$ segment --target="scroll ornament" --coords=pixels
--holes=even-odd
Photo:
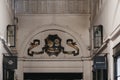
[[[75,45],[77,45],[76,42],[73,41],[73,39],[68,39],[66,40],[66,44],[72,48],[76,49],[74,50],[76,51],[65,51],[63,46],[61,44],[62,39],[56,34],[54,35],[48,35],[48,36],[45,40],[45,44],[43,48],[42,46],[42,51],[33,51],[31,50],[39,46],[40,44],[40,40],[38,39],[34,39],[33,42],[31,42],[29,47],[27,51],[29,56],[33,56],[35,54],[42,54],[46,53],[49,55],[47,56],[52,56],[53,55],[58,56],[62,51],[64,55],[65,54],[73,54],[75,56],[79,55],[79,48]]]

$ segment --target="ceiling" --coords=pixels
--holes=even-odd
[[[16,0],[15,5],[15,9],[17,14],[89,14],[90,10],[89,7],[90,9],[90,3],[89,1],[91,0]]]

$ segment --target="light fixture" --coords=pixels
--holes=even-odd
[[[94,48],[98,48],[102,45],[103,41],[103,26],[101,25],[96,25],[98,26],[94,26],[93,29],[94,41]]]
[[[7,43],[9,47],[15,47],[15,38],[16,34],[15,36],[16,32],[16,25],[8,25],[7,28]]]

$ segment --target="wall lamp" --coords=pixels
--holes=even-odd
[[[93,31],[94,39],[94,48],[99,48],[103,43],[103,25],[97,25],[93,27]]]
[[[8,25],[7,28],[7,43],[9,47],[15,47],[16,43],[16,25]]]

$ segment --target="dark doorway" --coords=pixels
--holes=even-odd
[[[83,74],[81,73],[24,73],[24,80],[82,80],[83,78]]]

